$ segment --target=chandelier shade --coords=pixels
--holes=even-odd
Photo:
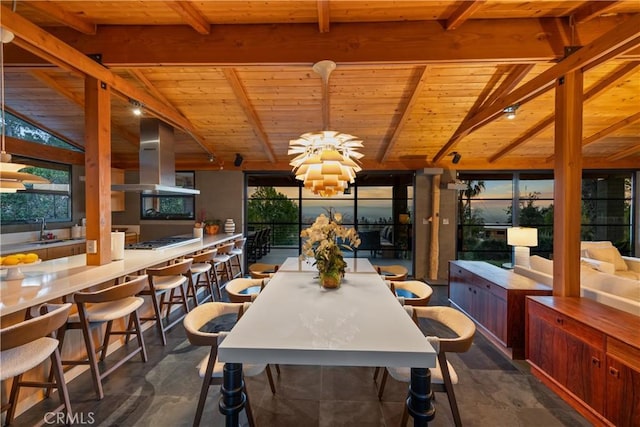
[[[290,161],[296,179],[303,182],[305,188],[322,197],[329,197],[343,193],[350,183],[355,181],[356,173],[362,170],[359,161],[364,155],[357,150],[363,147],[362,141],[352,135],[330,130],[303,133],[298,139],[290,140],[288,154],[296,156]],[[328,78],[335,65],[332,61],[322,61],[314,65],[313,69],[323,77],[325,100],[325,130],[328,126]]]

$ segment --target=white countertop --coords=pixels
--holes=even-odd
[[[347,273],[339,289],[327,290],[320,287],[318,280],[313,272],[294,272],[278,271],[219,347],[218,358],[224,362],[253,363],[271,363],[340,366],[387,366],[425,368],[435,367],[436,353],[378,274],[361,274]]]
[[[279,268],[278,271],[302,272],[318,272],[317,268],[313,264],[314,259],[310,259],[307,261],[303,261],[296,257],[290,257],[285,260]],[[367,258],[344,258],[347,264],[346,273],[378,273]]]
[[[2,316],[64,296],[92,286],[98,285],[181,256],[189,254],[201,249],[241,237],[243,234],[224,234],[205,235],[203,240],[195,243],[163,250],[125,250],[125,258],[120,261],[116,261],[100,266],[87,266],[85,254],[45,261],[34,265],[26,265],[19,268],[25,277],[18,280],[5,280],[8,271],[4,268],[0,277],[0,316]]]

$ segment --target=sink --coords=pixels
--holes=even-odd
[[[35,242],[36,244],[41,245],[45,245],[55,243],[63,242],[65,240],[61,239],[49,239],[45,240],[39,240]]]

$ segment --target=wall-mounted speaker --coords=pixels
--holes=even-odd
[[[239,167],[242,165],[244,159],[243,158],[241,154],[237,153],[236,154],[234,161],[234,166]]]

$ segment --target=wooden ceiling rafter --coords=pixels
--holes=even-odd
[[[203,140],[198,131],[179,112],[150,96],[143,90],[136,87],[126,80],[45,31],[4,6],[0,6],[5,19],[3,26],[14,33],[18,37],[33,46],[38,46],[38,50],[46,53],[57,58],[60,62],[65,63],[85,74],[98,79],[108,85],[115,91],[144,104],[146,110],[170,124],[183,130],[196,140]]]
[[[56,162],[65,164],[84,165],[84,153],[53,146],[6,136],[6,150],[14,155]]]
[[[53,55],[45,51],[36,45],[33,45],[17,37],[10,43],[19,47],[32,54],[35,55],[51,64],[71,73],[84,78],[85,74],[77,68],[59,59]]]
[[[330,30],[330,13],[329,0],[317,0],[318,25],[319,33],[328,33]]]
[[[60,23],[84,34],[91,35],[95,35],[97,32],[97,24],[86,18],[74,13],[70,12],[62,7],[57,3],[46,1],[21,1],[20,3],[25,5],[49,16]]]
[[[235,70],[230,68],[224,68],[223,72],[233,91],[247,119],[251,125],[254,132],[264,149],[266,155],[271,163],[276,163],[276,158],[275,153],[258,115],[249,98],[245,88]]]
[[[486,85],[474,104],[456,130],[453,137],[448,140],[444,147],[452,146],[457,142],[452,138],[461,133],[461,130],[465,128],[467,121],[476,114],[481,108],[485,108],[507,93],[519,84],[533,67],[533,64],[518,64],[510,67],[503,80],[502,77],[506,74],[499,66]],[[502,78],[502,82],[496,89],[495,87]],[[434,157],[434,163],[437,161]]]
[[[527,97],[540,95],[553,87],[556,79],[574,70],[585,67],[611,52],[633,40],[640,42],[637,29],[640,28],[640,14],[630,18],[614,30],[603,35],[529,81],[502,98],[497,100],[487,108],[483,108],[467,122],[465,127],[437,152],[433,159],[434,163],[440,161],[455,145],[463,137],[487,123],[502,113],[506,107],[522,102]]]
[[[196,7],[192,2],[186,1],[165,1],[165,4],[181,16],[183,20],[197,32],[202,35],[206,35],[210,34],[211,26],[206,17]]]
[[[411,94],[408,101],[400,114],[400,118],[397,123],[393,131],[391,136],[383,149],[382,155],[380,156],[379,161],[382,164],[386,162],[390,153],[396,144],[402,130],[406,124],[416,104],[427,79],[428,70],[428,66],[421,66],[418,70],[418,77],[411,91]]]
[[[624,64],[614,70],[596,83],[587,90],[583,96],[583,103],[591,100],[604,92],[604,90],[627,76],[637,68],[640,62],[636,61],[632,61]],[[525,143],[530,139],[541,133],[554,123],[555,119],[555,113],[551,113],[533,126],[515,140],[499,150],[496,153],[489,157],[488,161],[492,163],[496,161]],[[555,156],[550,156],[547,160],[552,160]]]
[[[487,0],[473,0],[471,1],[463,1],[451,15],[447,20],[445,24],[445,30],[449,31],[451,30],[455,30],[458,28],[474,14]]]
[[[583,139],[582,143],[583,147],[598,141],[611,134],[640,120],[640,111],[624,119],[619,121],[604,129],[588,137]]]
[[[620,2],[616,1],[604,1],[587,1],[572,12],[573,20],[575,24],[580,24],[584,23],[605,13],[614,6],[615,6]]]
[[[629,157],[638,153],[640,153],[640,144],[636,144],[626,149],[612,155],[606,158],[607,161],[612,162],[618,161],[627,157]]]
[[[44,70],[32,70],[30,74],[49,87],[58,93],[71,101],[80,107],[84,111],[85,103],[84,98],[63,86]],[[117,124],[111,123],[111,128],[133,146],[139,148],[140,145],[138,136],[134,134],[125,128]]]

